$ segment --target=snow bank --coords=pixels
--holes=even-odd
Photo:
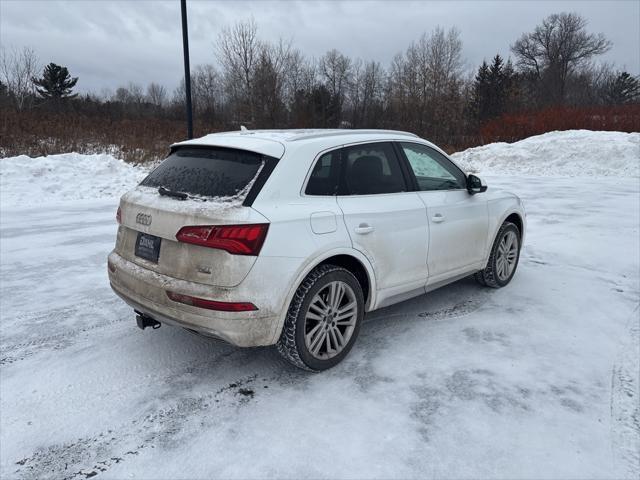
[[[486,174],[576,176],[605,176],[640,177],[640,133],[578,131],[553,132],[529,138],[512,144],[496,143],[470,149],[454,154],[453,158],[466,170]],[[118,198],[139,183],[151,168],[128,164],[108,154],[89,154],[69,153],[33,158],[24,155],[0,159],[0,200],[3,207],[18,205],[26,206],[58,201],[109,198]]]
[[[495,143],[473,148],[457,153],[452,156],[465,170],[487,174],[577,176],[591,176],[598,177],[605,176],[636,177],[640,176],[640,133],[605,132],[581,130],[551,132],[513,143]]]
[[[88,154],[68,153],[43,157],[31,158],[25,155],[0,159],[0,199],[3,207],[15,205],[36,205],[52,201],[77,200],[103,198],[117,198],[140,182],[148,172],[149,168],[128,164],[108,154]]]

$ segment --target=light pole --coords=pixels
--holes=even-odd
[[[185,89],[186,103],[187,125],[187,139],[193,139],[193,121],[192,112],[191,89],[190,67],[189,60],[188,32],[187,19],[186,0],[181,0],[182,31],[183,41],[184,64],[185,76]]]

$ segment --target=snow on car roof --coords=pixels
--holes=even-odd
[[[297,142],[320,139],[330,139],[334,137],[341,137],[341,141],[344,142],[374,139],[382,137],[404,137],[419,138],[415,134],[407,132],[391,130],[367,130],[345,129],[294,129],[272,130],[248,130],[243,127],[240,131],[222,132],[209,134],[202,137],[173,144],[171,147],[187,145],[204,145],[239,148],[279,158],[284,154],[286,142]]]

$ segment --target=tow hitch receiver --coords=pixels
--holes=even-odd
[[[136,319],[137,325],[140,329],[144,330],[145,328],[150,327],[153,329],[157,329],[161,327],[161,323],[150,317],[146,315],[136,311]]]

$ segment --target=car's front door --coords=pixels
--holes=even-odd
[[[416,179],[419,196],[426,206],[429,225],[428,274],[430,284],[464,272],[482,262],[485,256],[488,230],[488,213],[486,195],[470,195],[466,188],[466,175],[443,154],[424,144],[409,142],[399,142],[399,151],[404,154]]]
[[[378,290],[388,290],[383,296],[392,296],[396,293],[409,291],[423,287],[427,277],[427,253],[428,231],[425,206],[416,192],[408,191],[407,179],[391,142],[379,142],[345,147],[341,152],[342,171],[338,202],[354,248],[365,254],[369,259],[375,271]]]

